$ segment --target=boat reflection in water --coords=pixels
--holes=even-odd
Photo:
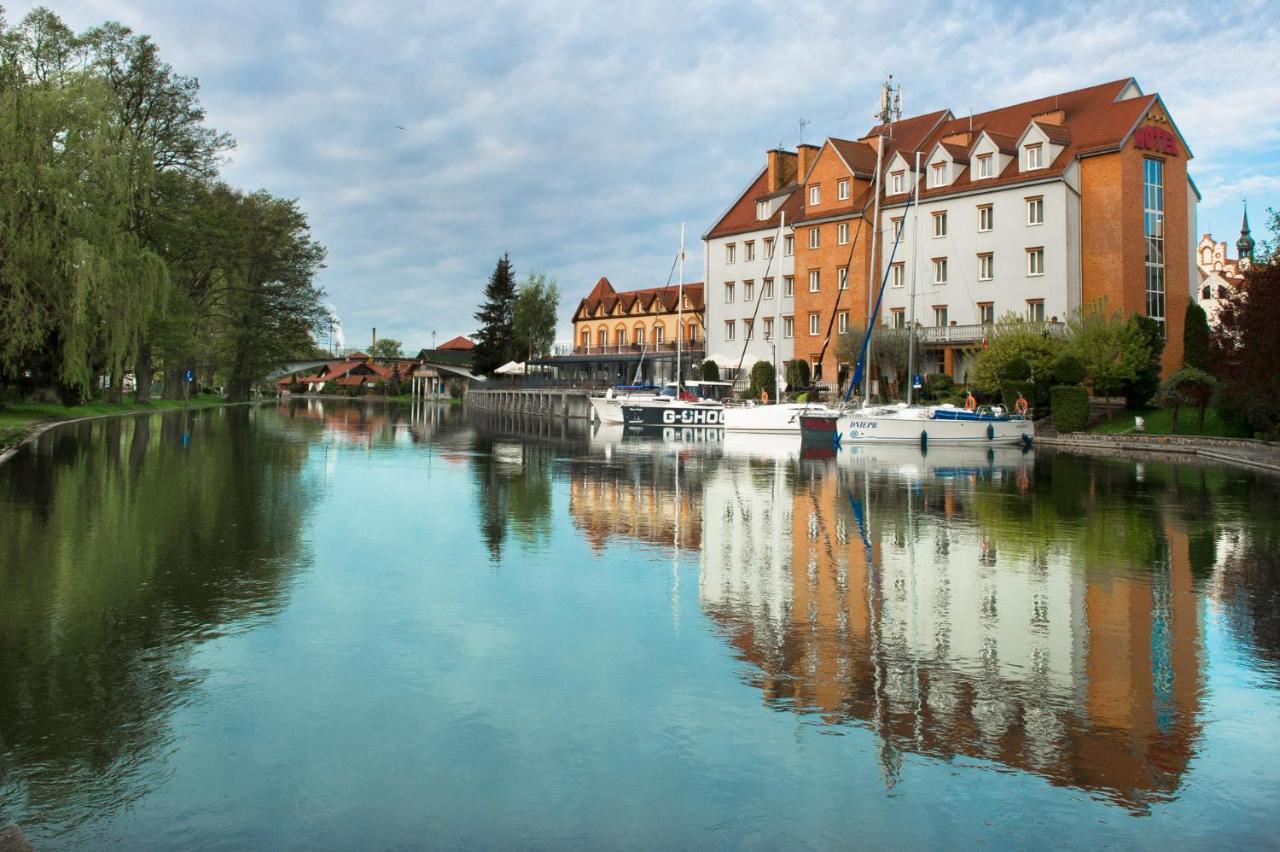
[[[1088,483],[1097,501],[1082,517],[1054,517],[1051,494],[1033,500],[1035,460],[1031,453],[876,449],[841,453],[838,462],[792,464],[781,455],[746,465],[722,465],[704,478],[700,604],[754,671],[750,678],[770,706],[819,717],[827,725],[862,725],[878,734],[885,783],[895,783],[905,750],[943,758],[976,757],[1092,792],[1138,811],[1173,793],[1193,754],[1202,681],[1200,624],[1185,529],[1163,516],[1135,542],[1107,538],[1103,527],[1125,515],[1119,500],[1104,508],[1102,483]],[[1110,509],[1107,521],[1092,512]]]

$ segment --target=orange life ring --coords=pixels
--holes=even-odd
[[[965,408],[968,411],[975,411],[977,406],[976,398],[970,393],[966,395]]]

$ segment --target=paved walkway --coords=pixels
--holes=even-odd
[[[1111,455],[1129,455],[1137,453],[1152,453],[1174,455],[1192,455],[1216,462],[1234,464],[1280,474],[1280,445],[1256,440],[1185,436],[1145,435],[1134,433],[1107,435],[1095,433],[1071,433],[1059,435],[1051,429],[1037,430],[1035,441],[1040,446],[1105,453]]]

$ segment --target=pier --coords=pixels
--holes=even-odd
[[[592,416],[588,390],[583,388],[492,388],[472,386],[466,393],[467,406],[485,410],[521,413],[565,418],[590,420]]]

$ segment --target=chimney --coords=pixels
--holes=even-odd
[[[806,177],[815,160],[819,150],[818,146],[806,143],[797,146],[798,170],[797,181],[803,181]]]
[[[1055,109],[1032,115],[1031,120],[1042,124],[1062,126],[1065,121],[1065,111],[1059,107]]]
[[[372,327],[372,334],[370,354],[370,360],[373,360],[373,352],[376,346],[377,337],[376,332],[376,327]]]
[[[767,151],[767,192],[774,193],[795,180],[796,154],[778,148]]]

